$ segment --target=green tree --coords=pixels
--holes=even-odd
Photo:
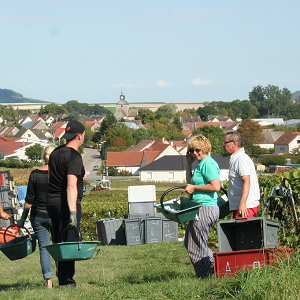
[[[186,116],[197,116],[197,112],[195,108],[192,108],[188,109],[184,109],[183,112],[186,113]]]
[[[200,107],[197,109],[197,113],[200,117],[203,122],[207,121],[208,120],[208,116],[211,115],[217,115],[218,113],[217,111],[213,106],[209,105],[204,107]]]
[[[109,143],[116,137],[122,137],[122,139],[126,142],[126,146],[128,147],[134,144],[135,141],[134,140],[132,134],[132,130],[127,127],[124,123],[115,123],[110,126],[108,131],[107,132],[106,137],[107,135],[107,140]]]
[[[153,122],[155,118],[155,113],[149,109],[139,109],[138,114],[141,118],[143,124],[148,124],[150,122],[154,123]]]
[[[134,130],[132,134],[135,141],[135,144],[138,144],[140,141],[149,139],[150,137],[148,130],[147,130],[143,128],[139,128],[135,130]]]
[[[34,145],[29,147],[25,149],[25,153],[31,161],[37,162],[37,161],[41,160],[44,147],[39,144],[34,144]]]
[[[204,126],[197,129],[192,132],[192,135],[202,134],[207,137],[210,141],[212,146],[212,154],[224,154],[224,150],[222,146],[225,134],[221,128],[209,125],[210,126]]]
[[[159,119],[163,117],[169,119],[171,119],[173,117],[173,113],[177,112],[176,111],[176,107],[175,104],[166,104],[162,106],[161,106],[157,109],[155,113],[156,117],[156,119]]]
[[[93,141],[94,132],[92,130],[91,126],[89,126],[85,125],[85,134],[84,143],[86,144],[90,144],[91,141]]]
[[[101,136],[107,135],[109,129],[112,125],[117,123],[117,120],[113,114],[108,114],[110,115],[107,115],[103,121],[101,126],[99,130]]]
[[[249,99],[252,104],[257,107],[258,111],[260,117],[265,117],[272,116],[277,117],[281,115],[287,117],[285,118],[290,118],[293,114],[293,109],[292,94],[286,87],[280,90],[278,86],[269,85],[265,87],[259,86],[254,87],[252,91],[249,94]]]
[[[179,118],[178,117],[174,117],[173,120],[173,124],[177,129],[178,130],[181,132],[182,130],[182,123],[181,123]]]

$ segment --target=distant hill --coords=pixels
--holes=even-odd
[[[297,92],[292,93],[292,100],[294,100],[300,96],[300,91],[295,91]]]
[[[51,102],[34,99],[24,97],[23,95],[14,91],[6,89],[0,89],[0,104],[5,103],[5,104],[24,103],[49,103]]]

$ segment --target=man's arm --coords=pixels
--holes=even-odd
[[[250,175],[245,175],[241,177],[243,181],[242,193],[239,205],[239,214],[243,216],[241,217],[247,217],[248,215],[247,207],[246,202],[249,194],[250,186]]]
[[[78,194],[77,185],[77,176],[75,175],[67,175],[67,200],[70,212],[71,211],[77,211],[77,205],[76,207]]]

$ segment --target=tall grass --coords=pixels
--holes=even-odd
[[[193,268],[182,242],[172,242],[129,246],[100,246],[91,260],[76,262],[76,273],[75,278],[78,286],[74,289],[59,289],[56,277],[54,276],[54,287],[51,291],[44,287],[39,261],[39,254],[38,249],[32,254],[21,260],[11,261],[1,252],[0,257],[1,280],[0,285],[0,299],[75,299],[79,298],[86,299],[296,299],[300,298],[299,285],[300,280],[299,267],[299,257],[297,253],[290,260],[285,260],[274,266],[242,272],[235,277],[229,277],[218,279],[212,277],[201,281],[195,277]]]

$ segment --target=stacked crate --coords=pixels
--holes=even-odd
[[[156,203],[156,192],[155,185],[144,185],[140,186],[128,186],[128,209],[129,213],[124,216],[124,219],[118,218],[102,219],[96,222],[96,227],[98,234],[98,240],[102,241],[102,245],[110,245],[114,244],[119,245],[123,244],[134,245],[149,243],[177,241],[178,239],[178,225],[176,222],[166,219],[161,213],[157,213],[154,206]]]
[[[278,248],[278,235],[279,223],[273,220],[266,219],[265,217],[255,217],[253,218],[242,218],[220,221],[217,225],[219,248],[219,253],[214,253],[214,261],[215,275],[219,278],[228,275],[234,275],[238,270],[259,268],[260,267],[268,264],[272,264],[271,260],[277,257],[281,254],[287,255],[293,253],[292,249]]]

